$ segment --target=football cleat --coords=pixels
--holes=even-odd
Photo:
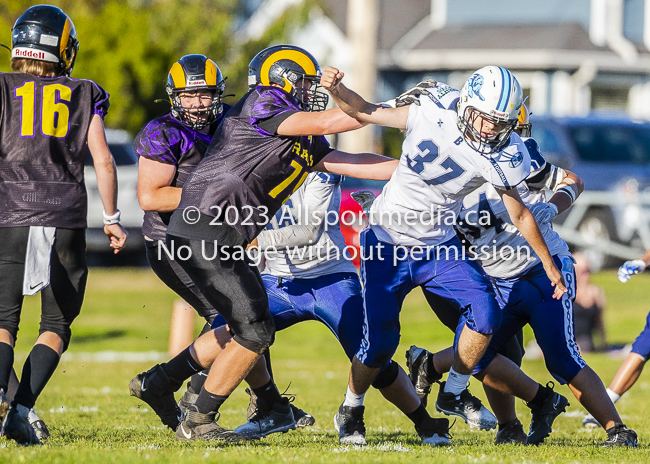
[[[422,348],[412,345],[406,353],[406,364],[409,371],[409,378],[424,406],[426,407],[432,383],[439,381],[443,375],[436,373],[433,378],[429,378],[427,369],[428,361],[433,354]]]
[[[601,427],[601,425],[594,417],[594,416],[588,413],[589,414],[586,414],[582,421],[582,425],[585,427],[590,428],[597,428]]]
[[[447,415],[455,415],[460,417],[469,425],[471,429],[490,430],[496,427],[498,422],[494,415],[488,409],[484,407],[479,399],[471,395],[467,388],[458,395],[452,393],[444,392],[445,382],[442,381],[436,403],[436,409],[441,412]]]
[[[4,426],[3,428],[4,421],[9,411],[10,407],[10,403],[6,397],[4,390],[0,388],[0,436],[4,435]]]
[[[168,377],[160,365],[156,365],[150,370],[138,375],[130,381],[129,385],[130,395],[140,399],[149,405],[165,425],[171,429],[176,430],[183,417],[181,410],[175,400],[172,388]],[[164,385],[169,385],[169,389],[167,393],[157,394],[152,393],[149,389],[153,381],[157,386]]]
[[[519,419],[506,423],[503,427],[499,426],[495,440],[495,445],[511,443],[518,444],[526,444],[527,436]]]
[[[539,445],[549,436],[552,430],[552,426],[554,421],[561,413],[565,412],[566,408],[569,404],[567,398],[560,394],[553,391],[553,383],[549,382],[546,387],[550,392],[541,407],[530,406],[532,415],[530,427],[526,442],[527,445]]]
[[[291,407],[294,418],[296,422],[296,428],[302,428],[312,426],[315,424],[315,419],[313,416],[292,404]]]
[[[185,415],[189,407],[195,403],[199,395],[195,393],[193,393],[188,390],[186,390],[184,394],[178,402],[178,406],[180,409],[183,415]]]
[[[6,437],[15,441],[20,445],[25,446],[38,445],[42,444],[38,438],[28,419],[28,414],[29,410],[25,407],[19,405],[10,409],[5,420],[4,429],[4,434]]]
[[[334,425],[336,430],[339,434],[339,444],[366,445],[365,435],[366,431],[363,419],[363,415],[365,408],[364,406],[350,407],[342,404],[334,418]]]
[[[623,424],[616,424],[615,426],[607,430],[608,439],[600,445],[603,447],[613,447],[620,446],[637,447],[638,443],[637,434],[633,430],[629,429]]]
[[[292,404],[290,405],[297,428],[302,428],[314,425],[315,423],[315,418],[311,415],[296,406]],[[257,400],[258,398],[253,391],[246,387],[245,392],[251,396],[247,412],[247,420],[249,421],[257,414],[258,410]],[[295,399],[294,395],[288,396],[290,403]]]
[[[37,437],[40,441],[44,441],[50,438],[50,434],[48,429],[44,421],[39,418],[35,412],[34,409],[30,409],[28,416],[28,420],[35,432]]]
[[[445,418],[433,418],[429,417],[418,427],[416,427],[416,431],[422,440],[423,444],[434,446],[449,446],[451,436],[449,433],[449,420]]]
[[[177,441],[212,441],[235,442],[247,441],[249,438],[229,430],[224,429],[217,423],[219,416],[217,413],[203,414],[199,412],[195,405],[191,405],[188,409],[177,429],[175,437]]]
[[[236,428],[233,432],[253,438],[261,438],[273,433],[284,433],[290,430],[295,430],[296,424],[288,398],[284,398],[280,401],[267,408],[262,399],[258,397],[257,402],[258,408],[256,414],[248,420],[248,422]]]

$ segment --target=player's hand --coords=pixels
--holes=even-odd
[[[369,215],[369,211],[372,205],[376,198],[373,192],[366,190],[356,191],[351,193],[351,197],[362,207],[363,213],[367,216]]]
[[[108,236],[109,240],[109,246],[114,249],[114,254],[116,254],[124,247],[128,234],[128,232],[118,223],[114,224],[106,225],[104,227],[104,233]]]
[[[618,279],[623,283],[627,282],[631,277],[631,276],[639,273],[644,271],[646,267],[645,261],[641,260],[636,260],[632,261],[627,261],[619,268],[618,273]]]
[[[437,81],[432,79],[428,79],[419,83],[414,87],[406,91],[397,97],[395,99],[394,107],[406,106],[411,104],[415,104],[420,106],[420,102],[419,97],[422,95],[428,95],[429,93],[427,89],[433,88],[437,85]]]
[[[552,203],[540,202],[534,204],[529,207],[529,209],[536,221],[540,225],[550,223],[554,217],[558,214],[558,209],[556,205]]]
[[[257,237],[247,245],[246,250],[248,250],[252,248],[257,248],[258,246],[258,241]]]
[[[567,291],[566,284],[561,273],[554,264],[549,268],[545,268],[546,273],[553,286],[555,287],[553,297],[555,299],[561,299]]]
[[[336,68],[328,66],[322,74],[321,77],[320,85],[324,88],[330,92],[335,91],[338,85],[344,77],[344,73],[341,72]]]

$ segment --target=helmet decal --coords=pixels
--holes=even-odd
[[[73,26],[71,20],[68,18],[66,18],[63,30],[61,34],[60,45],[60,54],[63,56],[68,43],[69,35],[70,37],[70,32]]]
[[[262,65],[260,74],[262,85],[271,85],[268,78],[271,66],[279,61],[284,59],[292,61],[297,64],[303,69],[305,74],[314,76],[318,74],[315,66],[311,59],[306,55],[297,50],[279,50],[268,57]],[[285,85],[284,90],[290,93],[293,87],[293,84],[285,79]]]
[[[173,80],[174,88],[180,89],[186,87],[186,78],[185,73],[182,66],[179,62],[175,62],[169,72],[169,74]]]
[[[508,98],[510,94],[511,84],[511,76],[510,72],[501,67],[497,68],[500,70],[502,78],[502,85],[501,94],[496,108],[498,111],[505,112],[507,107],[508,102]]]
[[[485,101],[485,98],[479,93],[482,87],[484,82],[483,76],[477,74],[473,74],[468,80],[468,96],[473,97],[475,93],[480,100]]]
[[[217,79],[218,69],[216,65],[212,60],[208,59],[205,64],[205,84],[209,86],[215,86],[218,84]]]

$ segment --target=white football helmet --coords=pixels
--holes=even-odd
[[[496,66],[486,66],[473,73],[460,91],[460,96],[457,108],[458,120],[458,126],[466,142],[479,153],[486,154],[498,151],[509,143],[510,136],[518,121],[519,110],[522,104],[522,91],[518,82],[511,72],[504,68]],[[473,125],[478,119],[495,125],[490,134],[477,130]]]

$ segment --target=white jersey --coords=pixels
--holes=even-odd
[[[458,229],[471,244],[470,252],[475,252],[487,274],[497,278],[511,278],[522,274],[539,263],[539,259],[520,232],[512,225],[509,215],[498,194],[492,186],[486,184],[468,195],[463,202]],[[525,144],[528,149],[532,162],[529,177],[517,187],[519,193],[524,203],[529,206],[539,202],[546,202],[545,190],[552,190],[565,177],[561,169],[547,163],[539,152],[536,142],[532,139],[526,139]],[[550,223],[538,225],[551,255],[568,253],[568,246],[553,229]]]
[[[421,105],[410,105],[400,164],[372,206],[369,219],[370,226],[380,240],[394,245],[415,246],[434,246],[445,242],[455,235],[454,225],[460,212],[463,200],[468,194],[487,182],[500,189],[514,188],[527,177],[530,171],[530,159],[528,152],[519,136],[515,134],[511,135],[510,144],[500,152],[482,156],[467,144],[457,126],[457,113],[444,104],[457,98],[458,91],[439,83],[446,89],[442,99],[420,97]],[[435,98],[436,92],[435,87],[431,93]]]
[[[257,237],[259,249],[265,252],[266,266],[263,272],[279,277],[313,278],[334,273],[347,272],[356,273],[356,269],[346,251],[346,245],[337,220],[341,201],[341,188],[342,176],[317,172],[312,172],[301,186],[287,201],[271,220],[267,226]],[[336,223],[331,225],[325,223]]]

